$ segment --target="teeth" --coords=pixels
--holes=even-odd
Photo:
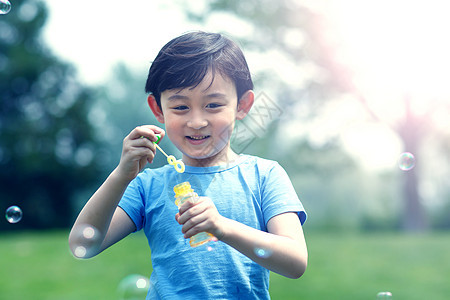
[[[196,140],[200,140],[205,138],[208,136],[190,136],[190,138]]]

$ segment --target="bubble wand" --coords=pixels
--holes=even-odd
[[[157,141],[155,142],[153,142],[158,150],[163,154],[166,156],[168,164],[173,166],[175,170],[179,173],[183,173],[185,170],[185,166],[182,160],[178,160],[174,157],[176,156],[166,154],[165,152],[158,144],[161,138],[161,135],[157,134],[156,133]],[[143,138],[144,136],[140,137]]]

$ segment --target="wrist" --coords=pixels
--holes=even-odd
[[[127,176],[123,176],[118,167],[111,172],[109,179],[119,186],[128,186],[128,185],[133,179],[128,178]]]
[[[222,216],[221,215],[220,220],[218,226],[217,226],[215,231],[213,234],[219,241],[223,240],[226,235],[226,231],[227,225],[226,225],[229,220],[229,219],[226,218]]]

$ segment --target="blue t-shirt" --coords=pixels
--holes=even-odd
[[[150,286],[147,299],[269,299],[269,271],[251,260],[233,248],[222,242],[211,242],[195,248],[190,247],[188,240],[184,239],[181,228],[174,218],[179,209],[174,203],[173,187],[180,182],[189,181],[195,192],[200,196],[207,196],[212,200],[221,215],[262,231],[267,231],[267,222],[276,215],[287,212],[297,212],[302,225],[306,219],[306,213],[284,169],[276,162],[248,155],[242,155],[235,163],[224,166],[210,167],[195,167],[187,166],[184,173],[178,173],[169,165],[156,169],[146,169],[130,183],[119,205],[130,217],[138,230],[144,229],[150,247],[153,270],[150,279]]]

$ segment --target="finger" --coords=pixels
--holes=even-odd
[[[181,221],[184,222],[188,219],[195,215],[202,213],[207,210],[210,206],[215,208],[215,206],[211,199],[208,197],[198,197],[194,200],[189,200],[185,202],[180,206],[179,210],[179,214],[183,217]]]
[[[185,223],[199,215],[203,214],[206,211],[206,207],[204,207],[195,205],[182,213],[180,211],[180,216],[178,220],[179,223],[181,224],[185,224]]]
[[[203,223],[207,220],[207,216],[205,214],[202,214],[198,215],[188,219],[185,223],[182,224],[182,232],[185,233],[191,229],[192,228],[198,226],[198,224],[202,224]]]
[[[160,135],[161,140],[165,135],[165,131],[161,128],[154,125],[143,125],[145,126],[140,126],[143,128],[140,128],[150,133],[153,132],[155,135],[156,137],[156,134]]]
[[[139,167],[139,170],[142,170],[144,168],[147,163],[151,163],[153,161],[154,155],[153,153],[148,150],[147,151],[143,152],[145,151],[140,152],[136,151],[135,152],[130,154],[131,160],[137,162]],[[133,159],[132,157],[134,156],[135,158]]]
[[[140,159],[145,158],[149,162],[151,162],[156,154],[156,146],[152,142],[147,139],[142,138],[138,139],[133,139],[131,140],[127,137],[124,141],[123,150],[123,154],[127,156],[131,155]]]
[[[156,147],[152,142],[148,140],[143,138],[144,139],[130,140],[124,141],[123,150],[126,153],[132,153],[134,154],[139,153],[141,157],[142,156],[146,156],[149,154],[153,154],[153,156],[156,152]]]
[[[139,126],[134,129],[130,134],[130,139],[140,139],[141,137],[145,137],[151,141],[151,142],[155,142],[159,139],[155,136],[158,134],[160,135],[161,139],[165,136],[165,134],[164,130],[156,126],[152,125],[145,125],[143,126]]]
[[[199,223],[194,226],[192,226],[185,230],[184,231],[182,227],[182,233],[183,233],[185,238],[189,238],[197,234],[202,232],[206,232],[207,225],[207,221],[205,219],[203,222]]]
[[[201,218],[197,218],[194,220],[192,219],[186,222],[182,227],[181,232],[184,234],[190,233],[188,234],[194,235],[199,232],[203,231],[205,230],[201,230],[206,220],[207,219]]]
[[[140,138],[132,141],[132,145],[136,147],[144,147],[148,148],[154,153],[156,153],[156,147],[154,143],[150,140],[147,138]]]
[[[190,201],[186,201],[180,206],[179,211],[180,216],[182,215],[191,208],[197,204]]]

